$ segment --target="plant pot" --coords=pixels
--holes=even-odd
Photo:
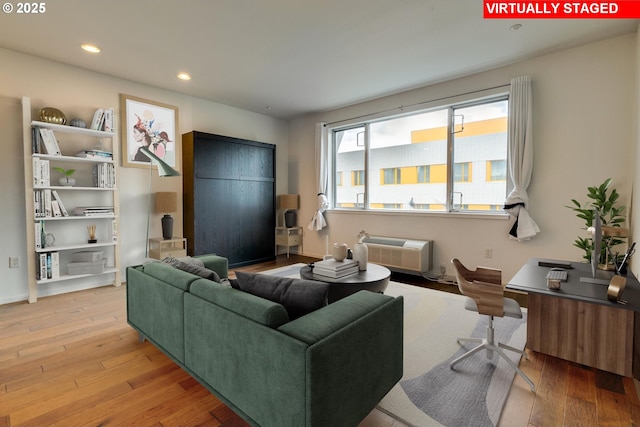
[[[59,179],[59,182],[61,186],[72,186],[76,184],[76,182],[75,178],[64,176]]]

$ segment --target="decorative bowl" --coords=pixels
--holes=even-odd
[[[39,113],[39,117],[40,121],[50,123],[61,125],[65,125],[67,120],[65,115],[59,110],[55,108],[51,107],[43,107]]]
[[[84,128],[88,127],[87,126],[86,122],[83,120],[78,118],[74,118],[70,120],[69,125],[73,127]]]

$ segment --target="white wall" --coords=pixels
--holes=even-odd
[[[27,254],[25,240],[26,235],[24,177],[22,153],[22,138],[21,97],[30,96],[34,115],[41,107],[48,106],[59,108],[70,118],[79,117],[88,122],[97,107],[113,106],[116,110],[116,120],[119,125],[119,94],[124,93],[179,107],[179,135],[193,130],[214,133],[276,144],[277,194],[287,193],[288,171],[288,123],[285,121],[184,95],[134,83],[0,48],[0,138],[3,154],[0,158],[0,184],[4,201],[0,223],[0,234],[2,241],[0,248],[0,304],[27,299],[26,257],[34,254]],[[148,170],[121,167],[119,178],[121,217],[121,256],[123,267],[140,263],[144,260],[147,213]],[[155,174],[152,184],[153,191],[182,191],[182,178],[160,178]],[[69,290],[69,285],[61,284],[41,285],[40,296]],[[160,215],[153,214],[150,236],[161,236]],[[174,235],[182,236],[182,216],[181,209],[174,216]],[[22,268],[9,270],[9,256],[20,256]]]
[[[524,243],[509,238],[507,233],[511,224],[509,220],[421,214],[407,215],[335,211],[327,212],[329,242],[343,241],[351,245],[355,242],[358,231],[363,229],[372,234],[435,240],[434,262],[437,270],[442,263],[447,266],[448,274],[454,274],[448,261],[455,256],[470,266],[485,265],[503,269],[503,280],[508,280],[530,257],[542,257],[581,260],[582,252],[572,245],[583,224],[567,206],[572,198],[587,202],[586,186],[600,184],[609,176],[622,197],[624,203],[629,209],[634,176],[637,117],[636,64],[636,34],[619,37],[543,56],[467,77],[340,109],[292,120],[289,139],[297,143],[290,146],[290,191],[301,193],[300,223],[306,227],[315,210],[317,189],[314,170],[314,126],[317,121],[331,122],[373,113],[397,107],[507,84],[511,77],[529,74],[532,78],[534,103],[534,172],[529,192],[530,200],[529,211],[542,230],[536,238]],[[319,233],[305,229],[305,254],[319,256],[325,252],[325,232]],[[493,248],[493,258],[485,259],[483,248]]]

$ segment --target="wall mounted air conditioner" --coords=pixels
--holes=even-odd
[[[432,269],[432,241],[426,241],[387,237],[377,236],[370,236],[363,239],[368,248],[368,261],[374,263],[386,266],[389,270],[400,272],[425,276],[428,271]]]

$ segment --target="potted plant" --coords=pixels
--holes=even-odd
[[[60,167],[54,167],[54,171],[55,170],[63,175],[59,180],[60,185],[65,186],[72,186],[76,184],[76,180],[72,176],[75,172],[77,170],[73,169],[68,169],[66,170]]]
[[[591,200],[583,204],[574,199],[571,200],[573,206],[565,206],[576,212],[576,216],[585,221],[584,229],[586,230],[593,225],[594,213],[597,211],[603,226],[614,227],[620,227],[625,220],[624,212],[625,206],[616,206],[620,195],[615,188],[609,188],[611,183],[611,178],[607,178],[600,186],[591,186],[587,188],[587,197]],[[583,257],[587,262],[591,262],[591,256],[593,247],[591,238],[585,237],[579,237],[574,241],[574,245],[584,251]],[[607,249],[619,244],[624,243],[624,241],[616,237],[603,237],[603,242],[600,260],[607,259]]]

